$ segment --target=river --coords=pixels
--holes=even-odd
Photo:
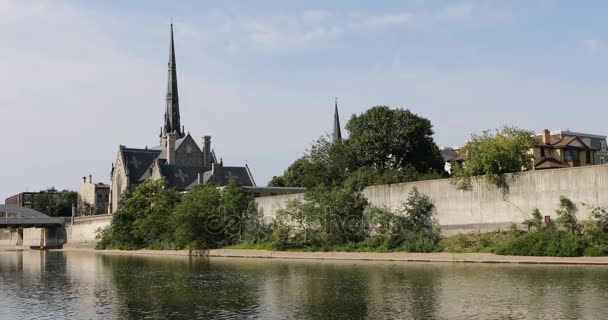
[[[489,264],[326,261],[180,257],[116,255],[82,252],[0,251],[0,319],[211,319],[503,319],[545,318],[550,319],[603,319],[608,313],[608,267],[594,266],[566,266]]]

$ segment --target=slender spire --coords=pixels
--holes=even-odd
[[[180,138],[184,136],[180,122],[179,103],[178,93],[177,76],[175,54],[173,30],[173,25],[171,22],[170,45],[168,67],[168,74],[167,85],[166,100],[165,121],[163,129],[163,134],[176,132]]]
[[[335,111],[334,116],[333,135],[333,141],[343,140],[342,139],[340,124],[337,101],[338,99],[339,98],[335,98]]]

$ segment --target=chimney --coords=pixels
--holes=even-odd
[[[207,135],[206,135],[204,136],[203,137],[203,167],[206,169],[210,169],[212,164],[211,145],[211,136]]]
[[[92,184],[92,175],[89,175],[89,183]]]
[[[83,181],[83,184],[86,183],[86,177],[82,177]]]
[[[176,161],[175,156],[175,146],[177,134],[175,133],[169,133],[165,136],[167,137],[166,144],[166,150],[167,164],[172,165],[174,165]]]
[[[544,129],[541,136],[541,140],[542,144],[548,145],[551,142],[550,133],[548,129]]]

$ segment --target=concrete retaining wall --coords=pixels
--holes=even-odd
[[[97,231],[104,228],[110,224],[113,216],[109,214],[101,215],[74,217],[74,223],[66,223],[67,243],[72,243],[95,242],[96,240]]]
[[[574,168],[527,172],[506,175],[508,189],[504,190],[488,184],[482,179],[473,180],[473,188],[469,191],[458,190],[446,179],[435,180],[389,185],[367,187],[363,192],[372,205],[394,209],[399,209],[406,200],[409,193],[414,187],[431,198],[437,209],[437,218],[445,234],[472,231],[489,231],[508,227],[512,224],[520,224],[529,217],[534,208],[540,209],[543,215],[548,215],[555,219],[560,195],[566,196],[576,203],[579,209],[579,219],[587,219],[590,211],[580,203],[595,205],[608,205],[608,165],[600,165]],[[283,208],[288,200],[293,199],[294,195],[256,198],[259,209],[263,210],[266,217],[271,218],[279,208]]]
[[[258,207],[258,211],[262,212],[266,221],[272,221],[275,216],[277,211],[285,208],[288,202],[295,199],[303,199],[304,193],[300,193],[298,194],[292,194],[282,195],[263,197],[256,198],[255,201]]]

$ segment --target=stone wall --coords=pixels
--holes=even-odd
[[[409,193],[414,187],[431,198],[437,209],[437,218],[445,234],[473,231],[489,231],[501,228],[507,228],[513,224],[520,224],[529,217],[534,208],[540,209],[543,215],[549,215],[553,219],[557,218],[555,212],[561,195],[566,196],[576,203],[579,210],[579,219],[588,219],[589,211],[582,203],[593,205],[608,205],[608,166],[597,165],[573,168],[526,172],[506,175],[508,189],[504,190],[488,184],[482,179],[474,179],[472,191],[457,190],[447,179],[435,180],[389,185],[373,186],[365,189],[364,193],[372,205],[394,209],[401,208]],[[285,202],[297,195],[278,196],[257,198],[258,207],[269,220],[273,217],[277,209],[285,207]]]
[[[112,214],[107,214],[101,215],[74,217],[74,223],[66,223],[67,243],[73,244],[71,243],[95,242],[97,233],[98,230],[110,225],[112,218]]]

